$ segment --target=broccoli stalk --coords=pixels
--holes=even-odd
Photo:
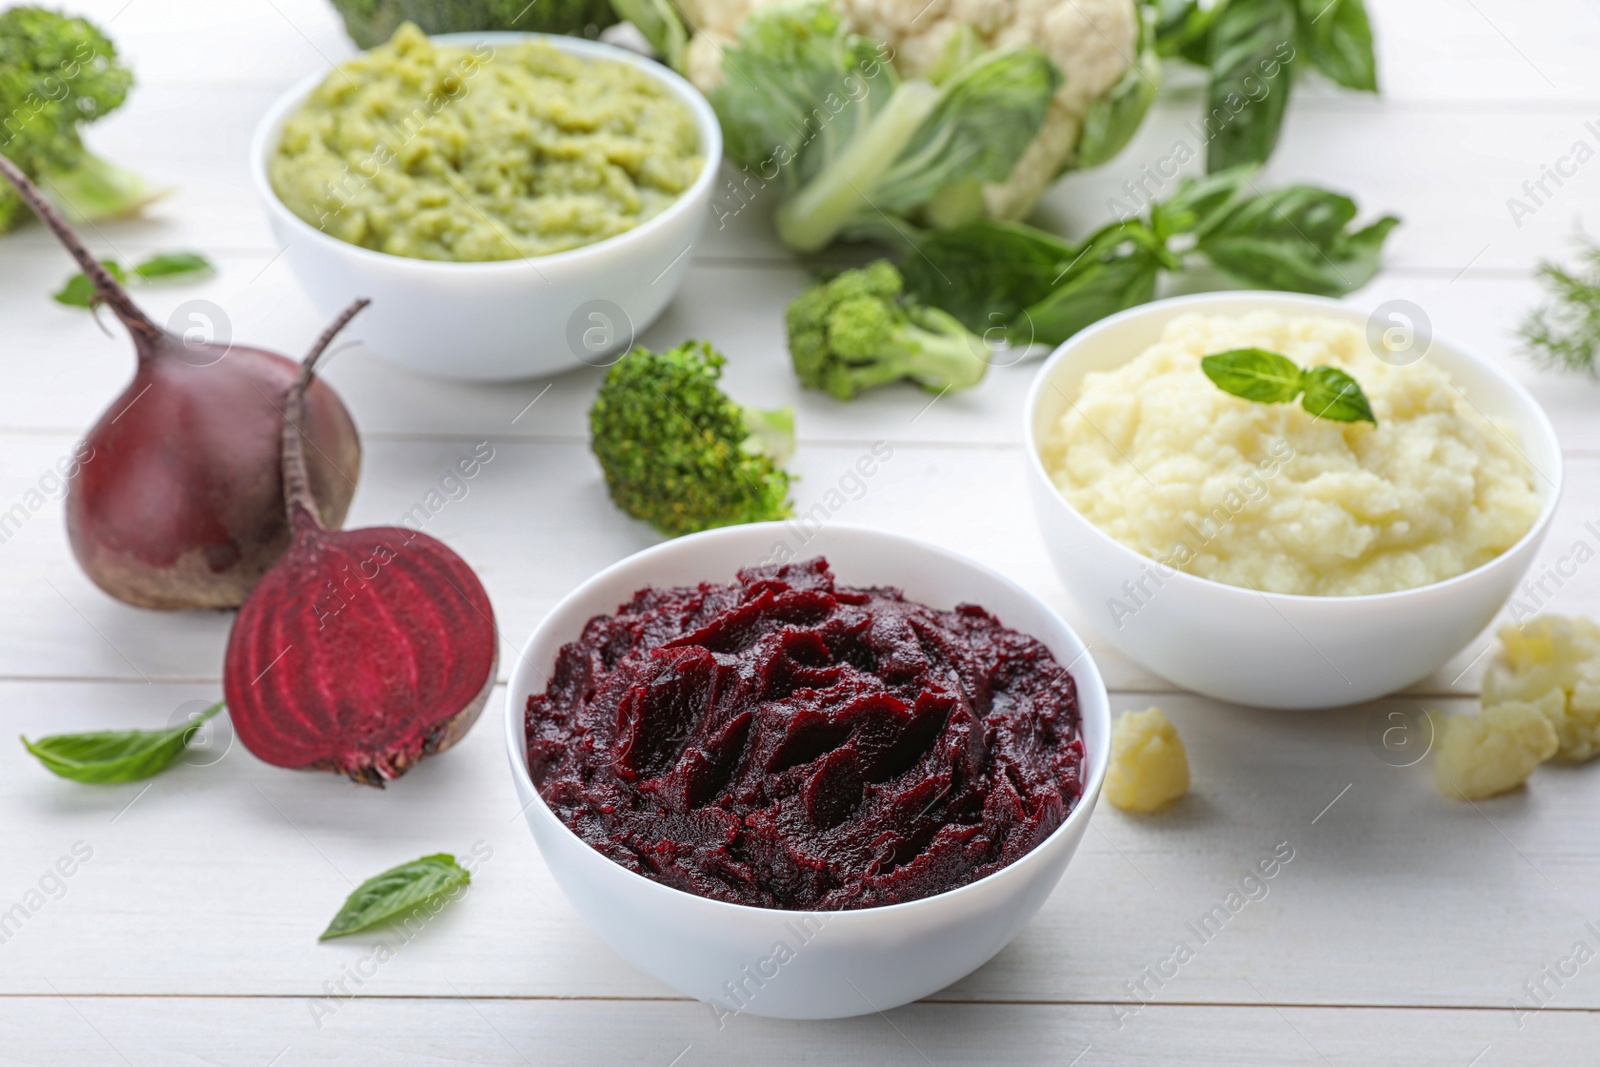
[[[47,169],[39,177],[49,196],[73,223],[132,215],[149,203],[165,195],[169,190],[157,186],[141,175],[85,151],[77,166],[59,172]]]
[[[787,492],[794,478],[781,468],[795,447],[793,413],[788,409],[765,411],[745,407],[725,396],[718,383],[725,358],[704,342],[691,341],[660,353],[637,347],[610,368],[590,410],[591,448],[602,468],[611,497],[621,510],[671,537],[725,525],[782,519],[792,514]]]
[[[795,429],[794,414],[792,408],[763,409],[741,406],[741,412],[747,436],[740,446],[742,450],[753,455],[765,455],[774,464],[781,465],[791,458],[795,449]]]
[[[851,399],[863,390],[908,378],[933,392],[970,388],[982,380],[988,366],[987,350],[982,340],[944,311],[908,302],[902,295],[902,274],[889,261],[881,260],[860,269],[847,271],[810,289],[791,304],[786,316],[791,357],[797,376],[804,386],[820,389],[841,400]]]
[[[35,7],[17,7],[0,14],[0,152],[43,187],[68,217],[80,222],[131,214],[166,192],[143,178],[92,155],[84,146],[78,128],[122,106],[133,80],[130,72],[118,62],[114,45],[92,23]],[[0,232],[7,231],[28,215],[21,200],[7,187],[0,194]]]

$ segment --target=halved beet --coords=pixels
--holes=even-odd
[[[380,787],[430,754],[449,748],[472,727],[494,686],[498,635],[487,593],[469,566],[438,539],[403,527],[377,527],[343,531],[325,530],[310,492],[298,424],[316,360],[337,331],[364,305],[362,300],[324,334],[284,399],[283,480],[291,537],[289,549],[256,585],[241,609],[230,634],[224,670],[225,697],[238,738],[257,758],[282,767],[328,770]]]

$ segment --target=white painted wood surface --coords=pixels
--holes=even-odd
[[[983,969],[922,1005],[842,1023],[783,1024],[742,1017],[720,1032],[708,1012],[631,969],[589,933],[554,886],[517,814],[498,729],[499,701],[465,743],[381,794],[325,776],[285,774],[226,744],[148,783],[92,789],[53,779],[15,744],[0,747],[0,905],[44,901],[0,946],[0,1064],[671,1063],[1508,1064],[1591,1062],[1600,1024],[1600,962],[1549,981],[1580,940],[1600,951],[1600,770],[1542,768],[1528,790],[1473,806],[1439,799],[1424,767],[1394,768],[1377,758],[1369,735],[1392,710],[1470,705],[1483,639],[1410,695],[1325,715],[1237,710],[1179,692],[1109,651],[1093,617],[1067,602],[1041,548],[1023,493],[1018,410],[1031,366],[998,369],[979,390],[934,404],[912,389],[880,391],[846,407],[797,391],[785,365],[779,312],[807,277],[751,211],[703,244],[682,295],[645,341],[708,335],[730,354],[729,387],[745,400],[798,407],[800,507],[816,502],[871,441],[890,441],[895,456],[835,518],[919,534],[980,558],[1039,590],[1093,640],[1119,710],[1161,700],[1190,745],[1194,792],[1169,814],[1137,820],[1103,807],[1059,890],[1020,938]],[[1600,228],[1600,170],[1583,171],[1519,228],[1505,202],[1600,120],[1600,12],[1581,0],[1372,0],[1386,97],[1374,102],[1311,85],[1299,93],[1268,181],[1306,179],[1352,191],[1367,211],[1402,214],[1382,276],[1350,301],[1366,308],[1399,296],[1423,306],[1437,331],[1469,340],[1528,382],[1556,420],[1569,454],[1568,490],[1544,557],[1551,564],[1600,516],[1600,386],[1532,372],[1515,354],[1511,331],[1536,298],[1535,261],[1567,252],[1575,225]],[[93,132],[97,149],[179,188],[145,220],[104,226],[92,243],[104,254],[192,248],[212,254],[222,271],[205,285],[144,290],[139,298],[161,318],[196,298],[223,308],[235,338],[298,353],[321,326],[272,243],[243,171],[253,122],[279,90],[351,49],[321,0],[82,0],[74,5],[107,24],[141,79],[127,106]],[[476,441],[491,441],[496,458],[429,526],[478,567],[513,646],[573,584],[655,538],[611,509],[584,445],[583,415],[596,375],[500,386],[451,385],[418,378],[353,348],[328,368],[365,434],[368,458],[351,523],[397,519]],[[0,548],[0,734],[160,724],[188,702],[216,699],[227,615],[151,616],[108,600],[75,569],[52,502]],[[70,266],[38,229],[0,240],[0,510],[21,498],[121,389],[130,372],[126,343],[46,297]],[[350,977],[381,935],[319,945],[313,938],[354,881],[429,850],[469,850],[492,849],[469,895],[357,986]],[[1047,200],[1047,216],[1071,232],[1096,224],[1119,185],[1166,152],[1197,107],[1191,82],[1178,77],[1133,145],[1105,170],[1066,181]],[[1159,989],[1143,976],[1280,841],[1295,850],[1279,877]],[[1600,568],[1581,569],[1554,597],[1556,610],[1600,612]],[[59,887],[44,876],[73,847],[89,855]],[[1543,979],[1548,1007],[1523,1016],[1509,1006]],[[1151,1004],[1138,1012],[1127,985],[1144,980]]]

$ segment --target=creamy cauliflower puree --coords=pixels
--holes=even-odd
[[[1481,415],[1441,369],[1425,361],[1397,367],[1375,358],[1359,328],[1320,316],[1289,317],[1266,311],[1240,316],[1185,315],[1169,323],[1160,341],[1115,371],[1086,374],[1078,400],[1048,435],[1040,454],[1064,498],[1090,521],[1126,545],[1171,567],[1219,582],[1279,593],[1334,596],[1382,593],[1434,583],[1471,570],[1505,551],[1530,529],[1542,506],[1512,426]],[[1254,346],[1283,354],[1304,368],[1330,364],[1354,376],[1370,401],[1378,425],[1317,419],[1296,404],[1262,404],[1223,393],[1199,369],[1202,356]]]

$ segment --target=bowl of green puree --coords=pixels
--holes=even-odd
[[[252,174],[284,257],[320,312],[330,315],[358,296],[374,301],[362,321],[362,340],[378,355],[426,374],[464,380],[506,380],[554,374],[582,364],[604,365],[664,310],[682,281],[706,218],[722,140],[714,113],[699,92],[667,68],[624,49],[580,38],[524,33],[452,34],[429,38],[407,23],[388,41],[298,85],[274,104],[258,126],[252,146]]]

